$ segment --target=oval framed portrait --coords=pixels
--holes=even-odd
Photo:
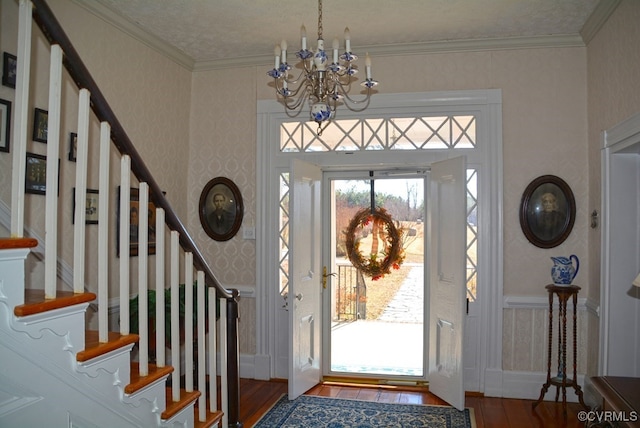
[[[223,177],[216,177],[208,182],[203,189],[199,202],[199,215],[202,226],[206,233],[213,239],[217,241],[227,241],[236,235],[242,223],[243,215],[243,202],[239,189],[230,179]]]
[[[567,239],[574,225],[576,208],[574,196],[568,184],[559,177],[551,175],[544,175],[535,179],[528,185],[523,194],[520,206],[520,222],[523,232],[529,241],[534,245],[541,248],[552,248],[558,246]]]

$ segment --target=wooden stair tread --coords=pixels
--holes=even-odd
[[[161,415],[161,419],[165,420],[169,419],[199,398],[201,394],[198,390],[190,392],[180,388],[180,400],[175,403],[172,399],[172,390],[169,386],[166,390],[166,407],[165,411]]]
[[[139,363],[135,362],[131,362],[131,368],[130,383],[124,387],[124,393],[131,394],[149,385],[170,374],[174,370],[172,366],[158,367],[153,364],[149,364],[149,374],[146,376],[140,376],[139,369]]]
[[[205,421],[199,421],[199,409],[197,405],[194,408],[194,428],[209,428],[219,423],[222,419],[224,413],[220,411],[211,412],[207,409]]]
[[[77,362],[84,362],[120,348],[137,342],[139,338],[137,334],[122,335],[116,332],[108,332],[108,342],[103,343],[99,342],[99,335],[98,331],[87,330],[85,333],[85,349],[77,353],[76,358]]]
[[[33,238],[8,238],[0,238],[0,249],[9,249],[28,248],[32,248],[38,246],[38,241]]]
[[[43,313],[52,310],[90,302],[96,299],[95,293],[76,293],[69,291],[57,291],[55,299],[45,299],[44,290],[25,290],[25,304],[14,307],[14,314],[19,317]]]

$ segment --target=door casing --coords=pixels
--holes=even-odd
[[[469,306],[469,314],[474,316],[469,334],[477,338],[470,351],[471,358],[467,358],[465,370],[466,390],[477,391],[494,396],[502,395],[503,232],[502,197],[502,95],[499,89],[485,90],[451,91],[416,93],[380,94],[373,98],[370,106],[364,114],[370,117],[391,117],[395,114],[423,114],[428,111],[446,113],[451,111],[472,110],[478,113],[478,139],[483,142],[476,149],[459,151],[467,156],[468,166],[476,169],[479,175],[478,200],[479,243],[478,300]],[[424,167],[435,161],[455,156],[454,151],[391,151],[369,152],[354,157],[350,152],[306,153],[284,153],[279,150],[280,124],[290,120],[276,101],[260,100],[257,107],[257,176],[258,184],[256,195],[256,265],[258,282],[256,286],[256,349],[254,359],[253,376],[257,379],[283,378],[287,376],[286,346],[287,340],[281,336],[287,328],[287,319],[282,299],[274,285],[278,283],[278,260],[274,250],[278,244],[277,228],[279,180],[280,174],[287,170],[290,157],[306,159],[321,166],[326,171],[361,169],[373,163],[390,168]],[[364,115],[343,111],[341,118],[358,118]]]

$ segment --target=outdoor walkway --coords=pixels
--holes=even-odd
[[[423,323],[423,317],[424,278],[424,267],[421,265],[412,268],[406,278],[405,281],[380,317],[378,321],[393,322]]]
[[[423,361],[423,333],[422,329],[423,315],[423,291],[424,287],[423,274],[424,270],[422,266],[412,268],[403,284],[378,320],[361,320],[335,325],[332,330],[332,344],[331,369],[338,372],[371,374],[421,376]]]

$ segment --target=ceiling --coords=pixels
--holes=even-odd
[[[328,48],[335,37],[343,40],[344,27],[350,27],[352,52],[362,55],[367,51],[373,54],[408,54],[421,51],[500,48],[505,46],[584,45],[590,33],[594,33],[614,9],[619,0],[323,0],[323,34]],[[290,53],[300,48],[300,25],[306,25],[310,48],[315,48],[317,35],[318,3],[312,0],[74,0],[97,15],[169,55],[182,64],[193,69],[264,63],[271,61],[275,45],[287,39]]]

